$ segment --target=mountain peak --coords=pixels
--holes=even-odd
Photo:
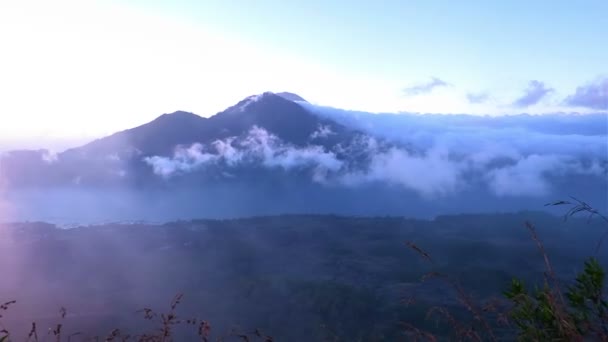
[[[161,117],[186,118],[190,118],[194,117],[197,118],[201,118],[201,117],[191,112],[183,111],[179,110],[171,113],[166,113],[160,116]]]
[[[205,118],[190,112],[182,111],[176,111],[172,113],[166,113],[161,115],[148,124],[155,125],[164,125],[178,123],[188,123],[195,124],[201,121],[205,120]]]
[[[282,92],[274,94],[290,101],[303,102],[309,102],[305,100],[305,99],[298,95],[294,93],[288,92]]]
[[[234,112],[245,112],[252,104],[257,103],[263,102],[272,101],[276,102],[277,100],[282,101],[288,101],[293,103],[302,102],[308,102],[298,95],[294,93],[286,92],[275,93],[267,91],[260,94],[252,95],[245,98],[235,105],[227,109],[227,111]]]
[[[184,111],[180,110],[178,110],[172,113],[168,113],[168,115],[193,115],[193,113],[191,112]]]

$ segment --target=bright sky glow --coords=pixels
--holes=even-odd
[[[608,2],[603,0],[565,1],[411,1],[302,1],[230,1],[179,1],[1,0],[0,6],[0,135],[5,139],[22,139],[26,137],[87,137],[105,134],[144,123],[163,113],[183,109],[208,117],[247,96],[266,91],[292,91],[315,103],[337,107],[378,112],[408,111],[446,113],[501,114],[599,110],[565,105],[564,99],[589,82],[599,82],[608,76],[608,47],[604,42],[608,34]],[[516,108],[512,104],[523,95],[533,79],[543,83],[525,103],[532,104]],[[608,80],[602,96],[607,96]]]

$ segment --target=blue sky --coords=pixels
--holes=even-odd
[[[465,85],[495,87],[496,83],[526,82],[531,78],[546,79],[566,89],[608,70],[608,49],[603,42],[608,34],[608,1],[573,1],[384,1],[380,3],[371,1],[277,1],[261,0],[252,5],[250,1],[177,1],[166,4],[135,0],[132,5],[158,11],[205,26],[235,37],[248,40],[272,49],[281,49],[350,73],[361,73],[378,77],[412,79],[434,76],[454,80]]]
[[[586,112],[608,110],[608,47],[604,42],[608,36],[608,1],[381,1],[205,1],[117,1],[6,1],[0,4],[0,42],[5,48],[0,60],[0,96],[0,114],[7,119],[0,133],[18,136],[82,136],[103,134],[145,122],[164,112],[186,109],[207,117],[249,95],[265,91],[292,91],[317,104],[376,112],[468,113],[495,115],[565,111]]]

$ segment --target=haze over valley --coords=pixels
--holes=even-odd
[[[376,114],[350,111],[312,105],[294,93],[265,93],[248,97],[227,109],[208,118],[182,111],[162,115],[152,121],[64,151],[38,150],[15,150],[4,152],[0,163],[4,209],[14,220],[40,220],[58,223],[97,223],[112,220],[138,220],[161,221],[200,218],[229,218],[296,213],[355,215],[359,216],[390,215],[430,218],[440,214],[509,212],[527,209],[542,210],[543,204],[556,198],[581,195],[600,206],[606,205],[607,131],[606,114],[550,114],[541,116],[521,115],[490,117],[463,115]]]
[[[260,1],[1,0],[0,11],[0,341],[115,341],[160,342],[185,341],[608,341],[606,270],[608,255],[608,54],[605,0],[480,2],[476,1]]]

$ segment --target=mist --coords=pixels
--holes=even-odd
[[[284,140],[265,128],[254,125],[240,135],[230,135],[217,140],[172,146],[170,155],[145,156],[140,153],[90,153],[69,151],[63,154],[45,150],[4,155],[14,158],[29,157],[13,171],[18,177],[39,183],[56,174],[69,181],[64,185],[15,187],[6,182],[0,193],[4,222],[34,220],[63,224],[135,221],[165,222],[179,219],[216,218],[307,213],[353,215],[400,215],[422,218],[451,213],[502,212],[532,209],[544,210],[543,203],[570,196],[584,197],[600,208],[607,206],[608,129],[605,114],[559,114],[542,116],[520,115],[505,117],[483,117],[464,115],[375,114],[326,108],[298,102],[321,118],[332,119],[357,133],[344,141],[335,125],[319,124],[312,130],[304,144],[295,144]],[[119,151],[137,151],[126,139],[113,145]],[[75,158],[85,158],[86,162],[64,169]],[[108,185],[98,186],[98,178]]]
[[[0,342],[78,342],[83,341],[202,342],[523,341],[608,341],[608,293],[604,287],[608,273],[608,44],[608,1],[236,1],[0,0],[0,335]]]
[[[453,274],[468,272],[479,276],[463,278],[463,285],[473,289],[483,298],[493,295],[492,289],[516,274],[530,281],[537,279],[536,269],[542,267],[542,261],[532,257],[538,253],[524,230],[516,228],[525,219],[534,220],[554,260],[559,261],[556,272],[566,277],[587,252],[586,246],[603,233],[601,222],[578,220],[566,222],[557,217],[529,212],[516,214],[468,215],[440,216],[433,220],[416,220],[401,218],[366,218],[308,215],[289,215],[232,220],[183,220],[160,225],[137,223],[82,226],[65,229],[42,223],[15,223],[0,225],[2,251],[11,256],[0,261],[3,270],[11,275],[0,284],[0,295],[17,300],[17,304],[2,319],[14,332],[13,338],[25,337],[31,321],[36,321],[41,329],[62,323],[66,333],[103,334],[117,328],[132,334],[151,327],[137,310],[149,307],[157,312],[166,311],[175,293],[184,293],[184,298],[178,310],[181,317],[195,317],[210,321],[216,336],[235,329],[239,332],[260,330],[280,340],[323,339],[334,334],[349,338],[399,335],[398,322],[406,319],[426,326],[415,309],[399,306],[404,297],[415,294],[420,306],[446,305],[455,308],[459,303],[440,285],[415,286],[427,267],[402,247],[403,239],[413,239],[433,252],[433,256]],[[61,320],[59,310],[66,307],[67,317]],[[184,330],[182,337],[187,340],[193,336]],[[601,260],[608,260],[605,252]]]
[[[332,336],[368,340],[401,336],[399,321],[409,319],[425,326],[421,307],[441,305],[456,307],[459,303],[438,283],[421,290],[414,285],[427,270],[407,253],[402,241],[413,239],[431,249],[441,266],[459,276],[484,299],[519,273],[528,281],[538,281],[536,253],[521,225],[527,219],[539,224],[548,248],[559,262],[559,277],[568,277],[603,231],[599,221],[562,221],[563,208],[544,205],[574,195],[601,209],[607,207],[608,129],[604,114],[486,117],[468,115],[378,114],[348,111],[283,100],[270,92],[245,100],[214,118],[204,119],[186,111],[167,114],[150,123],[63,151],[43,148],[4,151],[0,160],[0,246],[8,255],[0,264],[11,276],[0,287],[0,296],[17,300],[19,306],[4,321],[24,336],[32,320],[43,326],[53,326],[59,318],[58,308],[66,307],[65,328],[100,335],[117,328],[135,332],[152,327],[135,312],[143,307],[164,311],[176,293],[185,294],[181,315],[209,319],[217,331],[252,331],[257,328],[281,340],[324,340]],[[422,306],[415,310],[399,306],[405,295],[416,295]],[[187,330],[176,331],[180,339],[194,338]],[[288,109],[298,114],[277,120]],[[301,139],[290,139],[292,127]]]

